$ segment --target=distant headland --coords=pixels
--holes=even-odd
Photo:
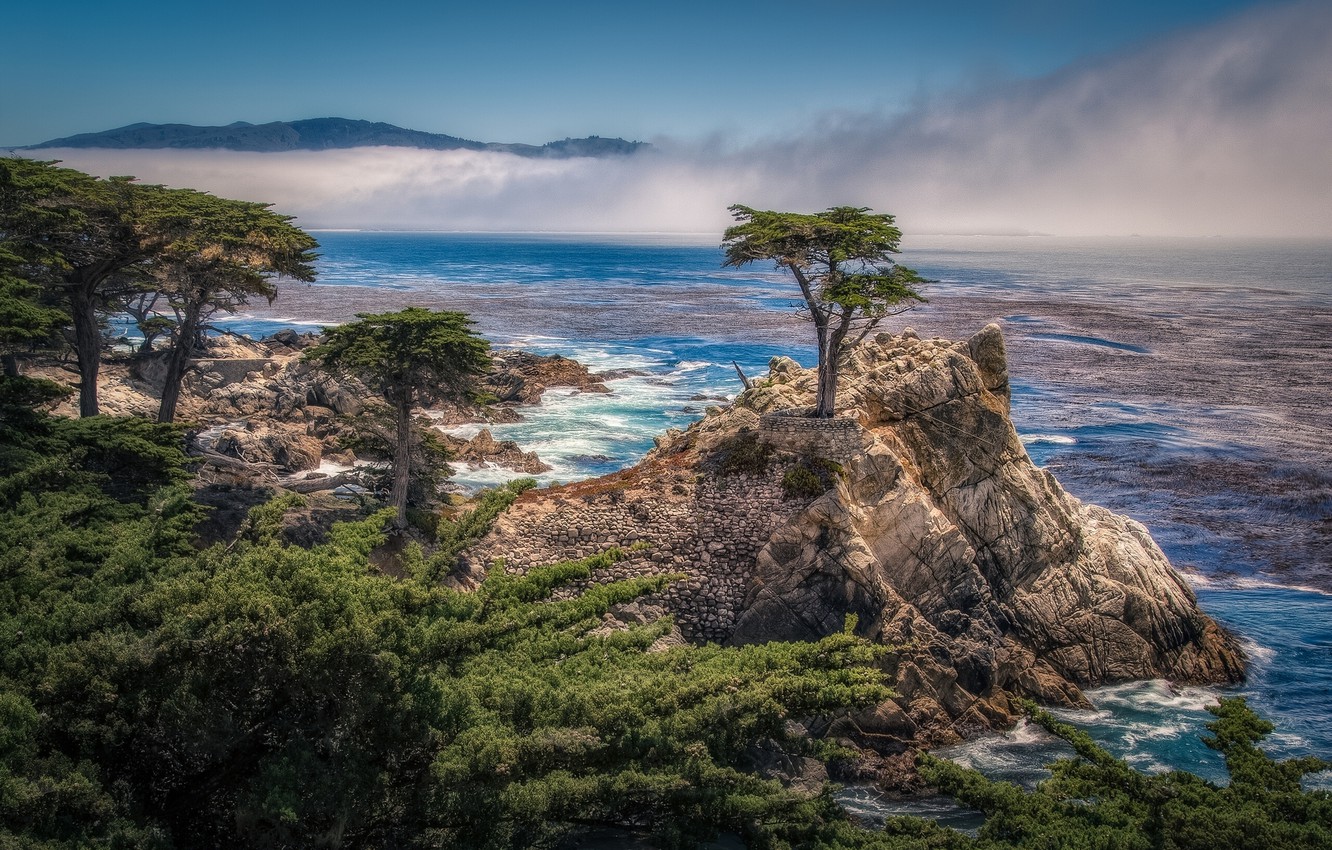
[[[256,124],[240,121],[223,126],[137,123],[106,131],[79,134],[15,148],[20,151],[56,148],[148,149],[217,149],[256,152],[276,152],[298,150],[324,150],[376,146],[406,147],[433,150],[469,150],[502,152],[527,157],[563,158],[620,156],[633,154],[651,146],[644,142],[594,136],[564,139],[539,145],[512,143],[481,142],[448,135],[403,128],[388,123],[333,117]]]

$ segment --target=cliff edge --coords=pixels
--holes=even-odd
[[[473,580],[498,557],[511,571],[640,541],[649,545],[601,578],[677,571],[687,575],[652,602],[674,614],[683,639],[743,643],[820,637],[841,628],[848,614],[857,615],[857,633],[897,648],[884,663],[899,695],[890,703],[835,721],[827,731],[892,755],[912,746],[939,744],[1012,721],[1018,696],[1066,706],[1087,705],[1081,687],[1157,676],[1182,683],[1235,682],[1243,678],[1244,660],[1235,640],[1199,610],[1192,592],[1141,524],[1070,496],[1028,457],[1009,417],[1008,373],[1002,333],[991,324],[967,341],[921,340],[912,331],[863,343],[847,356],[840,381],[838,419],[813,421],[798,414],[812,404],[815,376],[787,358],[774,358],[767,377],[684,432],[671,432],[640,465],[605,478],[526,494],[466,557]]]

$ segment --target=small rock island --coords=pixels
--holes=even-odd
[[[620,547],[629,555],[590,580],[611,581],[646,575],[681,575],[663,591],[608,614],[603,628],[614,631],[670,614],[676,626],[661,645],[712,642],[731,645],[818,639],[854,623],[857,634],[891,648],[884,662],[895,698],[810,730],[855,744],[865,755],[858,775],[890,786],[910,787],[915,753],[1015,723],[1024,697],[1054,706],[1089,707],[1083,687],[1159,677],[1179,683],[1233,683],[1244,679],[1245,658],[1235,639],[1199,610],[1193,593],[1140,523],[1073,497],[1030,460],[1011,420],[1007,359],[1001,329],[992,323],[964,342],[921,338],[912,330],[863,342],[842,363],[837,417],[822,420],[806,415],[814,397],[817,374],[782,356],[729,405],[714,407],[686,430],[667,432],[639,464],[608,476],[525,492],[461,558],[448,583],[468,589],[497,567],[515,573]],[[262,342],[216,340],[187,378],[181,409],[212,427],[193,440],[207,467],[200,481],[232,481],[243,488],[328,490],[344,481],[341,475],[304,476],[324,461],[350,464],[356,458],[339,449],[342,418],[359,412],[365,388],[314,369],[299,356],[316,338],[286,331]],[[511,421],[552,385],[605,393],[604,378],[565,358],[505,350],[485,384],[497,404],[486,410],[432,411],[432,422]],[[148,413],[157,376],[150,359],[109,368],[104,405],[114,412]],[[454,458],[532,473],[546,468],[537,456],[484,430],[469,440],[447,437]],[[559,592],[575,596],[587,582]]]
[[[816,374],[781,356],[728,407],[714,408],[685,431],[668,433],[639,465],[603,478],[525,493],[465,557],[467,573],[454,580],[475,583],[493,563],[513,571],[640,543],[633,556],[608,570],[603,580],[676,572],[686,576],[657,596],[628,607],[608,629],[667,612],[675,616],[677,640],[734,643],[814,639],[838,631],[853,615],[857,633],[895,648],[886,661],[897,697],[872,709],[838,719],[824,733],[851,740],[884,758],[878,779],[908,772],[913,749],[944,744],[1014,722],[1021,697],[1059,706],[1089,706],[1082,687],[1157,676],[1181,683],[1233,683],[1243,679],[1245,660],[1236,640],[1199,610],[1194,594],[1141,524],[1066,494],[1052,475],[1032,464],[1011,421],[1008,370],[1002,333],[993,323],[966,341],[924,340],[910,330],[861,343],[844,363],[838,417],[820,420],[791,415],[812,403]]]

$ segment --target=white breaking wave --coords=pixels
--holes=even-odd
[[[1302,585],[1294,585],[1265,579],[1249,577],[1235,579],[1227,584],[1239,589],[1269,589],[1292,590],[1323,596],[1332,596],[1332,592],[1314,587]]]
[[[1086,691],[1088,698],[1099,708],[1120,708],[1124,707],[1181,710],[1204,712],[1207,706],[1216,704],[1219,700],[1219,692],[1211,688],[1195,686],[1175,687],[1165,680],[1157,679],[1096,688]]]
[[[1021,442],[1025,445],[1045,444],[1062,445],[1073,445],[1077,443],[1076,439],[1072,437],[1062,435],[1040,434],[1025,434],[1020,436]]]
[[[1263,662],[1264,664],[1269,663],[1275,658],[1277,653],[1274,649],[1263,646],[1252,640],[1243,640],[1242,647],[1245,653],[1249,658]]]

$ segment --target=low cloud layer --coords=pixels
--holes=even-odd
[[[1065,69],[1049,77],[930,99],[904,114],[823,114],[795,137],[735,147],[722,139],[699,142],[658,140],[654,152],[622,159],[534,160],[499,154],[378,148],[273,154],[208,151],[48,151],[69,165],[101,174],[134,174],[147,181],[201,188],[223,195],[271,202],[309,227],[462,230],[668,231],[718,233],[729,221],[725,208],[734,201],[767,208],[813,210],[836,204],[856,204],[896,213],[906,232],[1035,232],[1059,234],[1274,235],[1332,237],[1332,5],[1316,2],[1265,8],[1106,59]]]

